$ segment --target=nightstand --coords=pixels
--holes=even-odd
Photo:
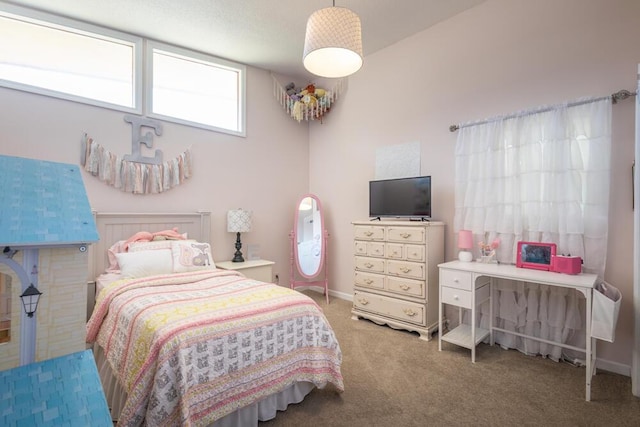
[[[249,260],[242,262],[225,261],[215,262],[216,267],[221,269],[237,271],[249,278],[261,281],[271,283],[273,282],[273,268],[274,262],[266,260]]]

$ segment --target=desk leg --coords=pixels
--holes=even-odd
[[[442,352],[442,345],[443,325],[443,305],[441,300],[439,296],[439,314],[438,335],[438,350]],[[438,293],[441,294],[441,291]]]
[[[595,353],[593,342],[591,335],[592,302],[592,292],[590,291],[584,292],[586,299],[586,323],[585,327],[586,331],[586,353],[585,357],[586,361],[586,377],[585,398],[586,402],[591,400],[591,382],[593,371],[592,372],[594,360],[592,358]]]
[[[471,321],[471,344],[472,348],[471,349],[472,363],[475,363],[476,349],[476,301],[475,288],[472,295]]]
[[[493,325],[494,315],[493,310],[494,304],[493,306],[494,279],[491,279],[490,284],[490,289],[489,302],[490,306],[489,315],[489,323],[490,341],[490,345],[493,346],[495,342],[494,334],[493,329]]]

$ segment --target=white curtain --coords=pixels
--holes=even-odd
[[[518,241],[552,242],[557,244],[558,254],[570,254],[582,257],[584,270],[604,277],[608,229],[611,135],[611,98],[587,99],[460,126],[455,153],[455,206],[454,231],[465,229],[472,230],[476,242],[492,243],[496,237],[500,241],[496,253],[498,262],[515,264]],[[554,287],[499,281],[493,292],[495,326],[544,338],[584,346],[584,334],[574,333],[584,328],[584,299],[581,294]],[[495,340],[505,348],[516,348],[528,354],[541,354],[557,361],[561,355],[560,348],[506,334],[498,334]],[[487,324],[488,305],[481,310],[485,315],[480,324]]]

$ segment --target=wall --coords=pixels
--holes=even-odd
[[[293,225],[293,215],[297,199],[308,190],[308,127],[306,123],[298,123],[286,115],[272,94],[272,79],[269,72],[247,66],[247,136],[244,138],[163,122],[163,135],[154,137],[154,149],[162,149],[165,159],[171,159],[191,146],[193,157],[193,177],[184,184],[161,194],[133,195],[108,186],[83,170],[82,175],[92,209],[106,212],[191,212],[199,209],[212,211],[211,239],[214,260],[230,260],[235,251],[235,234],[226,232],[226,211],[240,207],[253,211],[253,231],[242,236],[245,255],[248,244],[260,244],[260,257],[276,261],[274,272],[279,274],[281,283],[288,283],[289,269],[289,232]],[[0,89],[0,154],[79,164],[81,138],[84,131],[113,153],[121,155],[131,153],[131,126],[123,120],[124,113],[108,110],[7,89]],[[143,147],[143,154],[149,155],[150,151]]]
[[[448,132],[449,125],[590,96],[603,96],[621,89],[633,90],[636,86],[636,65],[640,60],[640,28],[637,24],[640,2],[633,0],[489,0],[475,8],[365,58],[364,67],[349,79],[349,90],[334,107],[324,125],[312,124],[310,131],[310,191],[319,196],[326,211],[330,235],[329,270],[331,274],[329,285],[334,292],[348,298],[353,290],[353,232],[350,221],[368,217],[368,181],[373,179],[376,149],[387,145],[419,141],[421,145],[421,173],[432,176],[434,218],[447,223],[445,251],[448,261],[456,257],[452,224],[454,212],[453,171],[456,134]],[[628,99],[613,107],[613,141],[610,222],[606,280],[620,288],[624,297],[614,344],[598,342],[598,357],[607,360],[613,369],[628,373],[632,344],[632,242],[631,169],[634,135],[634,102]]]

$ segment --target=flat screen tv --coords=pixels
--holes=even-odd
[[[369,215],[371,218],[382,217],[405,217],[421,219],[431,219],[431,176],[422,176],[418,177],[381,180],[369,181]]]

